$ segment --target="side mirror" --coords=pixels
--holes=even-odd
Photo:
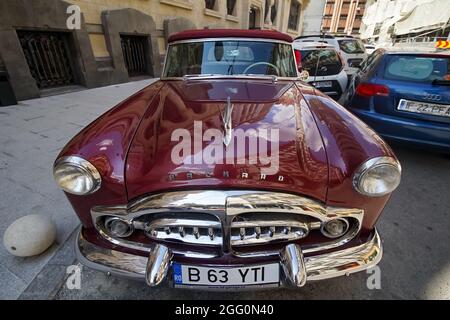
[[[299,77],[302,81],[307,81],[307,80],[309,77],[309,72],[306,70],[304,70],[300,72]]]

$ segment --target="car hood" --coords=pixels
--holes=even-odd
[[[296,85],[292,81],[252,80],[191,80],[165,81],[163,87],[150,102],[130,145],[126,160],[125,177],[128,199],[132,200],[148,193],[190,188],[195,189],[214,188],[223,189],[232,188],[287,191],[302,194],[325,201],[327,192],[328,170],[327,160],[320,133],[306,102]],[[230,122],[234,135],[231,143],[227,146],[217,134],[226,132],[223,119],[228,111],[230,115]],[[248,137],[239,140],[238,135]],[[266,147],[268,156],[264,157]]]

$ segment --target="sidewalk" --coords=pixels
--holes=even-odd
[[[147,79],[139,81],[36,99],[24,101],[15,106],[0,108],[0,233],[2,237],[7,227],[14,221],[23,216],[34,213],[50,216],[57,225],[57,241],[51,248],[41,255],[29,258],[18,258],[9,254],[2,244],[0,248],[0,299],[18,299],[50,260],[58,267],[58,259],[57,253],[64,245],[67,239],[79,225],[78,220],[61,190],[54,183],[52,175],[52,165],[59,151],[75,134],[101,114],[122,100],[155,80]],[[62,252],[71,252],[69,249]]]

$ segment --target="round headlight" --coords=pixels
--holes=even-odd
[[[53,172],[54,178],[60,187],[65,191],[72,194],[81,195],[91,194],[99,189],[101,182],[101,178],[97,169],[88,161],[76,156],[71,156],[69,157],[65,157],[57,160],[54,167]]]
[[[353,185],[356,190],[363,195],[375,197],[387,194],[395,190],[399,185],[401,178],[401,167],[398,161],[390,157],[378,157],[369,160],[362,164],[355,173],[353,179]]]

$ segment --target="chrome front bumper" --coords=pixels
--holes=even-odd
[[[371,239],[364,244],[328,253],[304,257],[300,246],[295,244],[289,244],[279,252],[280,262],[284,276],[280,281],[280,286],[288,286],[301,287],[308,281],[314,281],[346,275],[368,269],[378,263],[382,256],[382,242],[376,229]],[[117,275],[146,281],[149,286],[156,286],[165,282],[173,284],[170,276],[172,262],[176,259],[170,249],[163,245],[155,244],[149,254],[148,258],[109,249],[95,245],[85,239],[80,231],[78,235],[75,247],[76,256],[81,263],[88,267],[101,271]],[[241,265],[246,265],[244,257]]]

